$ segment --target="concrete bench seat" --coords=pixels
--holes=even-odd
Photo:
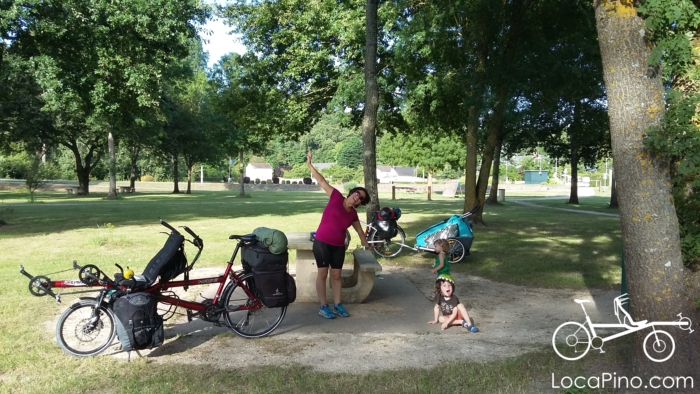
[[[342,286],[341,299],[343,303],[362,303],[370,293],[374,285],[376,273],[382,271],[382,267],[371,252],[366,250],[354,250],[353,255],[353,262],[351,274],[342,276]],[[297,255],[296,268],[297,302],[318,302],[316,288],[317,266],[312,250],[313,244],[310,240],[310,233],[287,233],[288,243],[288,248],[296,251]],[[327,302],[333,302],[333,295],[330,285],[330,274],[327,285]]]

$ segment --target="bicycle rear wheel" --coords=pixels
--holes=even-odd
[[[589,332],[582,324],[575,322],[567,322],[560,325],[555,331],[552,338],[552,344],[555,351],[561,358],[571,361],[580,359],[588,352],[591,347],[591,337]]]
[[[405,243],[405,234],[402,228],[397,225],[397,235],[388,240],[378,237],[376,229],[372,231],[369,236],[370,245],[374,247],[374,252],[379,256],[389,258],[396,257],[402,250]],[[395,242],[396,236],[398,238]]]
[[[450,249],[448,255],[449,259],[449,263],[457,263],[463,260],[466,254],[466,251],[463,244],[460,240],[453,238],[448,239],[448,244],[450,245]]]
[[[72,356],[79,357],[87,357],[96,355],[102,352],[111,345],[116,334],[115,319],[112,311],[103,305],[95,309],[95,301],[83,300],[71,306],[59,316],[56,328],[56,340],[63,351]]]
[[[287,307],[273,308],[268,308],[263,305],[261,301],[254,297],[249,297],[244,288],[236,283],[230,282],[226,288],[222,299],[223,305],[226,309],[223,314],[230,328],[237,334],[245,338],[254,338],[263,337],[267,335],[277,328],[283,319],[286,313]],[[255,295],[255,287],[253,273],[241,275],[240,280]]]

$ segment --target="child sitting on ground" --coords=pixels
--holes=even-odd
[[[454,279],[448,274],[443,274],[438,276],[436,283],[440,288],[440,292],[434,307],[434,320],[428,322],[428,324],[435,324],[440,323],[443,330],[451,326],[462,326],[470,332],[475,333],[479,332],[479,329],[473,325],[465,307],[454,294]]]
[[[435,253],[437,253],[434,264],[430,273],[437,274],[438,277],[443,274],[450,275],[450,266],[447,262],[448,259],[447,254],[450,248],[449,243],[446,239],[439,239],[434,242]],[[435,301],[440,293],[439,284],[436,282],[434,294],[430,297],[430,301]]]

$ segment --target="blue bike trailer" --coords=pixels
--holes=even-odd
[[[453,229],[450,233],[445,235],[444,238],[455,238],[462,242],[465,249],[468,253],[472,245],[474,238],[472,230],[472,224],[467,218],[475,212],[479,207],[478,206],[466,213],[461,215],[453,215],[446,219],[427,228],[416,235],[416,248],[425,249],[434,249],[433,245],[429,243],[428,238],[437,232],[449,228]]]

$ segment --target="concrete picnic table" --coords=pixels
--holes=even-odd
[[[286,234],[288,241],[288,249],[295,250],[297,255],[296,268],[297,302],[318,302],[316,287],[317,267],[315,258],[312,251],[313,243],[310,239],[310,232],[291,232]],[[352,274],[348,276],[343,276],[342,281],[343,285],[341,298],[343,303],[362,303],[371,291],[374,284],[376,272],[380,272],[382,268],[369,250],[354,250],[353,255],[353,267]],[[333,295],[330,285],[330,273],[327,282],[327,302],[333,302]]]

